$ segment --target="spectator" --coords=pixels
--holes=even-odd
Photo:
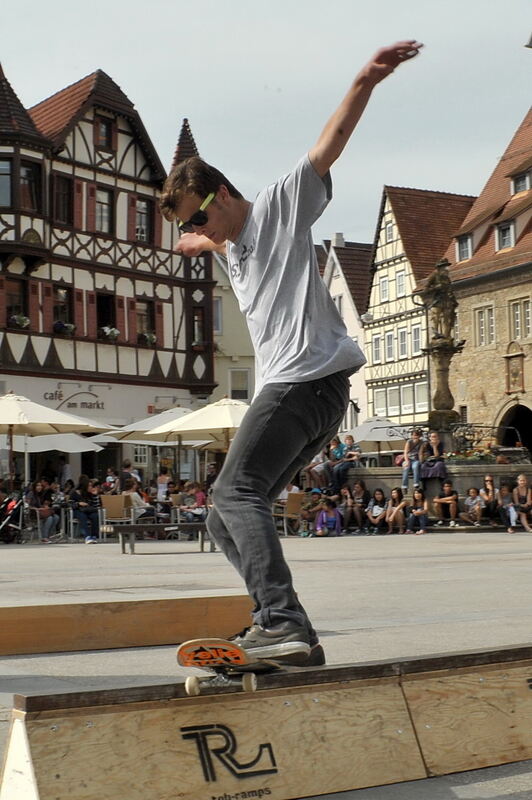
[[[309,496],[302,505],[301,510],[301,517],[303,521],[303,529],[302,534],[307,536],[307,532],[315,527],[315,523],[317,515],[322,509],[322,495],[320,489],[314,487],[310,492]]]
[[[340,490],[339,503],[337,507],[342,518],[342,529],[341,534],[347,534],[353,514],[353,500],[351,492],[348,485],[344,484]]]
[[[459,514],[460,519],[467,523],[471,523],[476,527],[480,527],[480,522],[482,515],[484,504],[477,487],[470,487],[468,490],[468,495],[464,501],[465,511]]]
[[[91,483],[87,475],[81,475],[79,479],[78,485],[71,495],[74,518],[78,520],[81,532],[86,544],[93,544],[97,542],[99,537],[99,512],[94,500],[94,487],[91,487]]]
[[[372,498],[367,506],[366,511],[368,522],[373,528],[370,532],[376,534],[380,532],[384,532],[384,528],[386,524],[386,512],[387,500],[382,489],[378,488],[374,492]]]
[[[421,480],[421,466],[420,455],[422,444],[422,435],[420,429],[413,429],[411,438],[407,440],[404,450],[402,468],[402,491],[407,493],[409,476],[411,471],[413,478],[413,488],[419,488]]]
[[[275,503],[283,505],[286,504],[286,501],[290,493],[297,493],[301,491],[297,486],[292,483],[288,483],[284,489],[280,493]]]
[[[39,518],[39,527],[40,543],[45,544],[50,543],[51,537],[56,533],[60,518],[53,509],[51,496],[44,488],[42,481],[35,481],[26,497],[26,501],[31,509],[33,509]]]
[[[498,510],[497,495],[494,484],[493,476],[487,474],[484,478],[483,485],[479,493],[484,505],[486,515],[493,527],[497,526]]]
[[[135,477],[132,472],[131,466],[131,462],[129,459],[125,459],[122,463],[122,468],[119,474],[118,484],[117,488],[117,492],[123,492],[125,485],[126,480],[132,477]]]
[[[528,522],[530,518],[532,509],[532,489],[528,484],[528,480],[526,474],[519,474],[517,477],[517,485],[513,491],[513,502],[518,515],[518,518],[526,532],[532,532]]]
[[[119,486],[119,476],[117,471],[110,467],[107,470],[105,480],[102,486],[102,492],[105,494],[116,494]]]
[[[345,438],[345,452],[343,457],[340,462],[333,467],[332,476],[332,485],[334,493],[339,493],[341,488],[346,482],[348,473],[351,468],[355,468],[361,465],[360,456],[361,458],[361,450],[359,445],[355,444],[354,437],[348,434]]]
[[[424,481],[431,478],[438,478],[442,483],[447,477],[447,472],[444,460],[444,449],[438,433],[432,430],[429,435],[429,441],[423,444],[420,451],[421,469],[421,477]]]
[[[59,461],[58,480],[61,491],[64,489],[65,483],[73,478],[71,466],[67,461],[65,455],[59,455]]]
[[[449,520],[449,527],[456,527],[458,524],[457,520],[458,510],[458,495],[452,484],[451,480],[448,479],[443,482],[442,491],[432,501],[438,519],[435,525],[442,526],[445,520]]]
[[[140,488],[137,481],[133,476],[125,480],[124,489],[122,494],[130,497],[131,505],[133,509],[142,509],[142,513],[136,516],[137,520],[146,518],[147,517],[155,517],[155,508],[146,501],[141,495],[138,490]]]
[[[205,481],[205,490],[207,494],[209,494],[218,474],[217,466],[216,462],[212,462],[207,465],[207,473]]]
[[[306,485],[315,488],[324,488],[327,482],[326,467],[326,463],[327,459],[325,451],[320,451],[307,466],[302,469],[303,476],[306,478]]]
[[[161,466],[157,480],[157,489],[156,496],[159,501],[164,499],[166,495],[168,483],[171,481],[171,477],[168,473],[168,468],[165,466]]]
[[[318,536],[341,535],[342,519],[334,501],[328,498],[322,502],[322,511],[317,515],[315,532],[310,536]]]
[[[185,485],[185,495],[183,504],[180,507],[180,511],[184,514],[186,522],[199,522],[204,521],[207,515],[206,500],[206,494],[201,490],[200,485],[196,482],[189,481]]]
[[[360,533],[365,527],[367,522],[366,509],[371,499],[370,494],[363,479],[358,479],[354,482],[352,491],[353,505],[353,513],[357,526],[355,533]]]
[[[503,524],[507,528],[507,532],[511,534],[515,533],[515,528],[517,521],[517,511],[514,505],[512,490],[510,484],[506,483],[502,483],[497,493],[497,505],[500,518]]]
[[[386,507],[386,512],[385,519],[388,525],[387,533],[392,535],[394,527],[397,527],[399,534],[404,534],[405,526],[405,517],[406,499],[404,499],[402,489],[398,487],[396,487],[391,490],[391,495]]]
[[[63,493],[64,497],[67,501],[70,500],[72,493],[75,489],[75,485],[73,480],[70,479],[65,482],[65,485],[63,489]]]
[[[331,439],[329,446],[328,460],[325,461],[325,471],[327,478],[328,484],[332,486],[333,471],[335,466],[342,462],[347,449],[346,445],[342,443],[339,437],[336,436]]]
[[[412,505],[407,510],[407,528],[406,533],[415,533],[415,535],[420,535],[425,534],[428,522],[428,503],[425,497],[424,491],[420,489],[413,489]]]

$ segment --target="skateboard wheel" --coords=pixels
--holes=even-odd
[[[200,681],[198,677],[194,676],[186,677],[185,686],[185,691],[188,696],[198,696],[201,690]]]
[[[244,692],[255,692],[257,689],[257,679],[255,673],[245,673],[242,678],[242,688]]]

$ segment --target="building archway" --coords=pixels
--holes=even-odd
[[[501,427],[500,444],[510,447],[515,446],[519,434],[521,438],[520,440],[525,447],[532,453],[532,410],[524,405],[517,403],[509,408],[502,417],[499,423]],[[506,425],[508,429],[505,430]]]

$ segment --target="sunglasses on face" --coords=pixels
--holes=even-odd
[[[185,233],[193,232],[193,227],[202,227],[208,222],[208,216],[205,210],[217,194],[211,191],[203,201],[198,210],[192,215],[188,221],[184,222],[180,220],[178,221],[178,225],[180,232]]]

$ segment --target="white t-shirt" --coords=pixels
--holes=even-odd
[[[358,346],[350,337],[329,292],[320,276],[311,231],[312,224],[318,219],[330,200],[332,188],[329,173],[323,180],[316,171],[306,154],[293,171],[259,193],[252,205],[237,241],[226,243],[230,280],[241,310],[245,315],[256,357],[256,395],[266,383],[310,381],[343,370],[352,374],[367,361]]]

